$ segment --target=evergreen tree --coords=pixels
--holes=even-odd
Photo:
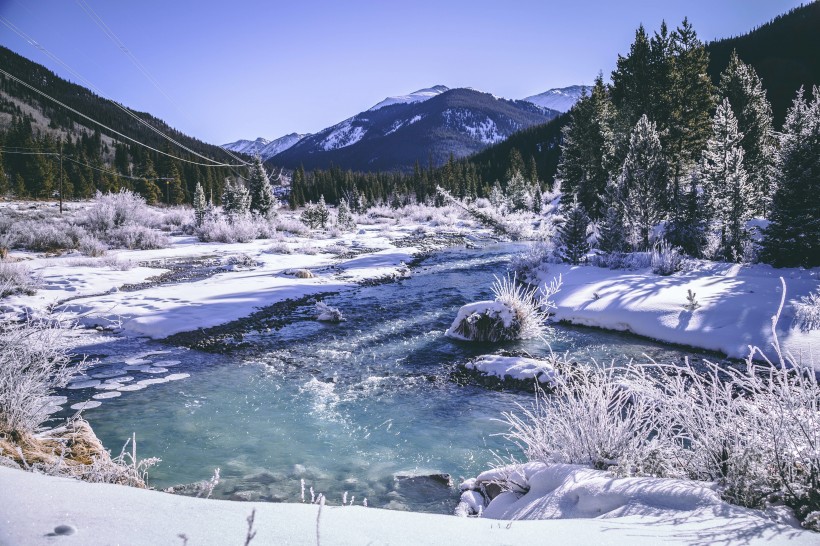
[[[337,211],[337,226],[343,230],[349,230],[355,228],[356,224],[346,200],[342,199],[339,203]]]
[[[639,120],[630,137],[630,144],[618,181],[617,194],[621,203],[621,210],[630,229],[631,241],[634,247],[641,249],[650,248],[649,231],[665,217],[668,185],[668,166],[660,142],[655,123],[649,121],[645,114]]]
[[[256,155],[252,160],[249,170],[249,174],[248,178],[251,201],[250,210],[259,214],[264,217],[270,217],[275,211],[276,201],[270,181],[260,156]]]
[[[157,175],[152,161],[149,155],[145,155],[140,170],[140,179],[136,185],[137,192],[144,198],[148,204],[155,204],[160,202],[161,198],[161,191],[156,182]]]
[[[577,193],[579,199],[586,210],[590,211],[593,217],[597,217],[600,209],[600,197],[603,193],[612,168],[612,162],[614,155],[614,111],[600,73],[595,82],[591,95],[584,95],[570,112],[571,121],[563,130],[563,137],[561,147],[561,157],[558,165],[556,177],[561,179],[566,191]]]
[[[626,236],[624,228],[624,220],[619,201],[617,198],[617,186],[610,185],[606,193],[604,207],[605,211],[598,225],[598,240],[597,245],[600,250],[609,253],[616,253],[623,252],[626,248]]]
[[[532,189],[532,212],[540,215],[543,211],[543,194],[539,185],[536,183]]]
[[[520,171],[514,174],[512,178],[508,181],[506,196],[512,211],[527,211],[531,209],[532,203],[532,196],[530,193],[530,188]]]
[[[315,211],[316,219],[319,226],[324,229],[328,223],[329,217],[329,212],[325,200],[324,195],[321,195]]]
[[[564,222],[560,225],[558,232],[560,245],[559,250],[560,255],[563,260],[575,265],[579,264],[590,248],[587,238],[587,229],[589,225],[589,218],[583,206],[579,201],[577,195],[572,195],[572,201],[565,204],[563,212],[564,216]]]
[[[198,227],[202,226],[207,210],[207,204],[204,191],[202,185],[197,181],[193,202],[195,218],[195,225]]]
[[[788,112],[784,126],[776,172],[777,188],[774,195],[770,217],[771,223],[766,231],[763,258],[778,267],[802,266],[808,268],[820,266],[820,175],[820,88],[813,87],[813,99],[810,104],[805,100],[801,89]]]
[[[713,135],[707,142],[707,148],[703,151],[700,171],[701,181],[708,206],[708,212],[713,226],[720,239],[720,253],[724,259],[738,261],[743,257],[743,245],[747,238],[745,223],[751,216],[751,203],[753,195],[743,163],[744,153],[740,145],[742,135],[738,132],[737,123],[728,99],[723,99],[722,103],[718,106],[713,121]]]
[[[250,210],[251,197],[249,192],[242,182],[238,180],[234,182],[230,179],[226,179],[223,191],[222,198],[223,211],[230,218],[247,214]]]
[[[704,245],[705,231],[705,211],[704,200],[700,192],[701,187],[699,170],[695,169],[690,174],[686,187],[682,187],[683,194],[677,207],[670,212],[670,220],[665,233],[665,239],[674,247],[680,248],[686,253],[692,256],[699,256]]]
[[[754,68],[742,62],[733,50],[727,67],[720,76],[718,91],[719,95],[728,99],[738,122],[738,128],[742,136],[740,144],[744,151],[744,161],[754,195],[753,209],[755,213],[765,216],[770,208],[773,191],[771,183],[773,176],[775,149],[771,106],[766,97],[766,92]]]

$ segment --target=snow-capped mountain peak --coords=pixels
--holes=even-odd
[[[449,90],[449,88],[443,85],[437,85],[429,88],[418,90],[406,95],[388,97],[369,109],[368,111],[374,111],[384,107],[396,104],[406,104],[426,101],[431,98]]]
[[[310,134],[291,133],[282,137],[270,141],[264,138],[260,137],[253,141],[247,140],[240,140],[230,143],[222,145],[222,148],[235,152],[251,155],[259,155],[264,161],[273,156],[290,148],[300,140]]]
[[[523,100],[534,104],[538,106],[562,112],[568,112],[581,97],[585,86],[579,85],[574,85],[568,87],[551,89],[542,93],[525,98]]]

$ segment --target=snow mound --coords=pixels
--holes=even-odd
[[[485,341],[495,337],[493,340],[504,339],[515,339],[512,332],[516,318],[513,309],[498,301],[480,301],[462,306],[453,322],[446,332],[447,336],[457,339],[468,341]]]
[[[467,363],[465,367],[503,380],[507,378],[519,380],[529,380],[537,378],[540,383],[551,383],[557,376],[557,371],[546,361],[518,356],[482,355],[475,360]]]

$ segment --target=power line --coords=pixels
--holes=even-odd
[[[31,45],[35,47],[59,64],[92,90],[134,119],[138,122],[147,127],[165,139],[192,154],[215,164],[215,166],[219,166],[219,162],[196,152],[174,139],[135,114],[134,112],[115,101],[107,97],[102,91],[41,44],[5,18],[0,15],[0,21],[7,27]],[[234,158],[246,165],[248,164],[240,159]]]
[[[145,144],[114,129],[69,106],[40,90],[18,78],[1,68],[0,73],[68,110],[109,131],[121,137],[155,152],[173,159],[198,166],[211,167],[243,167],[244,165],[229,164],[225,163],[210,164],[192,161],[178,157]]]
[[[169,102],[182,114],[190,120],[190,119],[179,106],[162,87],[146,68],[114,32],[92,8],[88,4],[85,0],[75,0],[80,7],[102,31],[129,59],[136,67]],[[247,165],[249,164],[235,155],[230,151],[220,147],[226,154],[235,160]]]

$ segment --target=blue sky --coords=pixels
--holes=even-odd
[[[206,141],[219,144],[242,138],[275,138],[290,132],[315,132],[366,109],[388,96],[402,94],[437,84],[474,88],[508,98],[522,98],[554,87],[591,83],[600,69],[608,76],[618,53],[626,53],[639,23],[655,31],[663,18],[673,27],[687,15],[704,41],[743,33],[802,3],[798,0],[629,0],[598,2],[583,0],[556,2],[531,0],[378,2],[293,0],[288,2],[247,0],[213,2],[205,0],[0,0],[0,16],[48,50],[106,95],[134,109],[150,112],[178,129]],[[78,83],[76,76],[0,23],[0,43]],[[91,8],[159,84],[162,93],[102,31],[83,7]]]

